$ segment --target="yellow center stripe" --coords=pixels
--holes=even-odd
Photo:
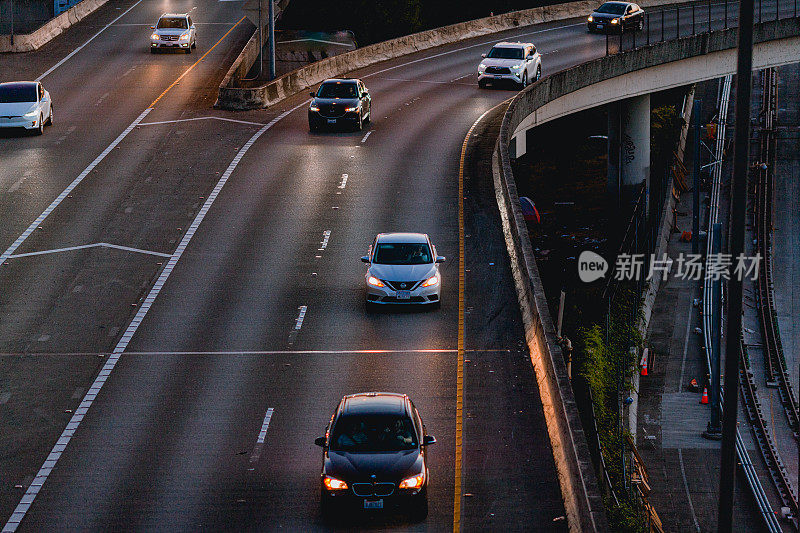
[[[243,16],[205,53],[194,63],[179,77],[173,82],[150,104],[149,108],[153,108],[160,99],[161,99],[200,62],[221,42],[232,32],[234,28],[240,24],[247,17]]]

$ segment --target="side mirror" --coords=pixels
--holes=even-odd
[[[445,256],[436,256],[435,262],[437,263],[441,263],[445,262],[446,258]]]
[[[316,445],[324,448],[326,445],[326,437],[322,436],[324,437],[319,437],[315,439],[314,444]]]
[[[425,435],[423,439],[422,446],[426,446],[434,444],[437,442],[435,437],[431,435]]]
[[[315,92],[311,92],[309,93],[312,98],[314,98],[316,96]]]
[[[486,58],[488,56],[486,55],[488,54],[485,53],[481,54],[481,56],[482,58]]]
[[[363,256],[359,259],[363,262],[366,263],[370,263],[369,257],[367,256]]]

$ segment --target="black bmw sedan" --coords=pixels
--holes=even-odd
[[[427,462],[427,447],[437,441],[434,437],[426,434],[422,419],[410,399],[404,394],[381,392],[370,392],[345,396],[340,402],[323,437],[316,438],[315,443],[323,448],[323,463],[321,477],[321,505],[323,516],[328,518],[343,511],[361,509],[367,512],[389,509],[408,512],[415,521],[424,520],[428,511],[427,489],[429,478]]]
[[[308,111],[309,127],[312,132],[324,127],[349,126],[354,127],[358,130],[363,129],[363,124],[371,120],[371,97],[368,90],[360,79],[328,79],[322,83],[316,92],[310,93],[312,99]]]
[[[642,30],[644,23],[644,11],[641,7],[634,3],[619,1],[610,1],[603,4],[599,7],[588,17],[587,26],[589,32],[619,33],[623,33],[627,31],[633,31]]]

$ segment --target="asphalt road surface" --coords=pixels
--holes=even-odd
[[[418,525],[386,515],[354,519],[353,527],[430,530],[505,528],[513,530],[565,529],[564,513],[538,391],[529,360],[486,165],[498,111],[488,114],[469,138],[463,163],[465,222],[459,223],[459,180],[465,134],[482,114],[515,94],[508,90],[478,90],[474,72],[481,53],[500,40],[531,40],[543,54],[544,75],[604,54],[605,37],[587,34],[582,20],[528,27],[431,50],[352,73],[364,79],[374,98],[373,121],[363,132],[308,133],[303,94],[268,110],[234,113],[212,110],[218,84],[253,28],[241,20],[239,2],[112,2],[37,53],[2,57],[0,80],[41,78],[54,100],[55,124],[40,137],[3,133],[0,172],[0,369],[0,521],[27,531],[96,530],[311,530],[325,528],[318,512],[320,449],[314,446],[341,395],[370,389],[409,393],[438,442],[431,452],[430,516]],[[364,309],[363,266],[359,261],[376,232],[425,231],[445,257],[441,310],[369,313]],[[162,11],[190,11],[198,25],[198,49],[192,54],[148,54],[149,27]],[[461,260],[466,274],[463,295],[457,279]],[[459,336],[459,302],[465,314],[463,336]],[[464,257],[459,257],[459,236],[465,240]]]

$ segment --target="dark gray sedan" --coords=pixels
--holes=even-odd
[[[611,33],[623,33],[627,31],[633,31],[642,30],[644,25],[644,11],[641,7],[634,3],[615,1],[611,1],[603,4],[599,7],[588,17],[587,26],[590,33],[596,32]]]
[[[358,130],[362,130],[365,123],[370,121],[371,115],[371,97],[368,90],[360,79],[328,79],[322,83],[316,92],[310,93],[312,98],[308,111],[309,127],[311,131],[316,131],[324,127],[332,127],[347,126],[354,127]]]

